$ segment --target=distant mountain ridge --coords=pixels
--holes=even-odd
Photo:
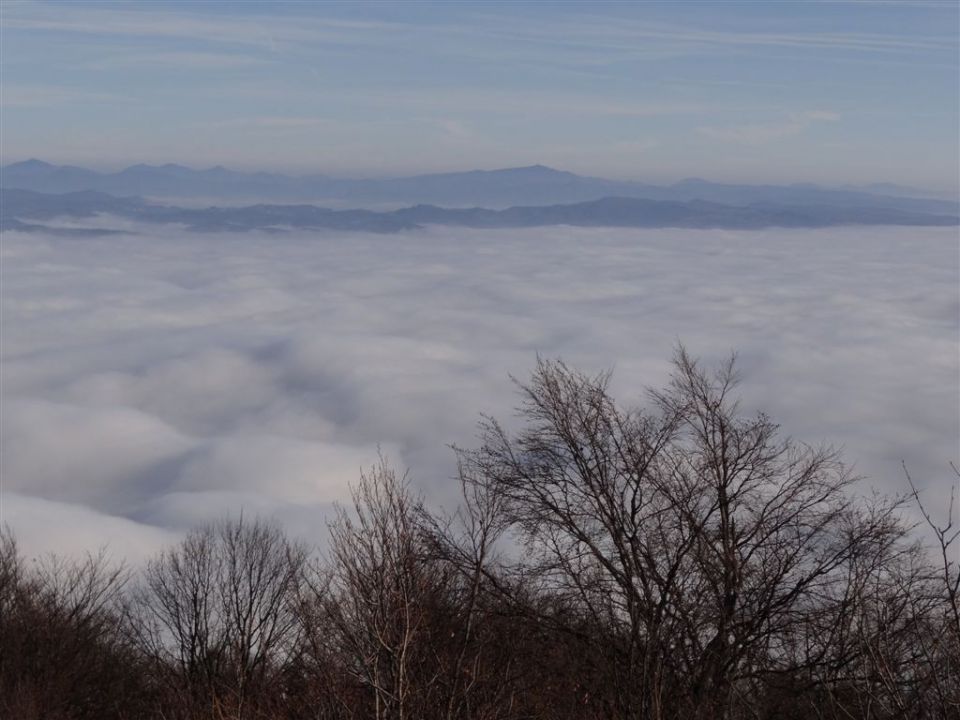
[[[465,209],[420,205],[384,212],[361,209],[335,210],[304,204],[295,205],[261,204],[239,207],[184,208],[150,202],[138,197],[120,198],[93,190],[53,195],[18,189],[1,189],[0,194],[0,230],[37,231],[47,229],[41,222],[61,217],[84,218],[112,215],[140,222],[181,224],[194,231],[230,231],[308,229],[389,233],[413,229],[429,224],[477,228],[514,228],[565,225],[588,227],[756,229],[770,227],[812,228],[847,225],[957,226],[960,220],[956,215],[921,213],[888,208],[821,206],[791,206],[760,202],[744,207],[697,200],[683,202],[614,197],[578,203],[543,206],[515,206],[501,210],[474,207]],[[96,229],[82,228],[79,233],[90,234]]]
[[[175,198],[178,203],[190,198],[274,202],[290,202],[372,208],[426,204],[448,207],[483,207],[497,209],[518,206],[542,206],[579,203],[615,197],[677,202],[702,201],[745,207],[758,203],[893,209],[919,213],[957,214],[957,201],[918,196],[916,190],[904,195],[864,191],[860,189],[833,189],[810,185],[746,185],[717,183],[692,178],[667,186],[582,176],[540,165],[496,170],[478,170],[383,179],[345,179],[316,174],[296,177],[267,172],[245,173],[218,167],[196,170],[179,165],[136,165],[109,174],[73,166],[55,166],[35,159],[0,167],[0,186],[56,194],[92,190],[114,195]]]

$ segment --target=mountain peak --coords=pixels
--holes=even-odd
[[[13,163],[7,166],[7,168],[28,169],[52,169],[54,166],[48,163],[35,158],[31,158],[21,162]]]
[[[552,173],[558,173],[563,172],[541,164],[534,164],[536,165],[526,166],[515,168],[510,168],[507,170],[518,172],[541,173],[545,174]]]

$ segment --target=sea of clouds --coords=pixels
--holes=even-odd
[[[333,503],[349,499],[348,484],[382,452],[437,506],[451,507],[457,500],[456,461],[449,445],[473,446],[480,412],[510,421],[517,397],[509,375],[524,379],[541,353],[591,372],[614,367],[614,391],[624,402],[644,402],[644,388],[665,383],[677,341],[711,364],[738,350],[745,408],[765,410],[797,440],[843,446],[845,459],[885,493],[904,490],[901,460],[936,504],[949,495],[951,461],[960,460],[959,248],[954,228],[846,228],[823,230],[708,231],[547,228],[495,231],[437,228],[393,235],[290,233],[189,234],[176,227],[135,226],[113,221],[119,235],[93,238],[6,232],[2,238],[2,521],[12,527],[26,553],[81,552],[104,546],[135,564],[197,523],[241,512],[274,516],[299,538],[322,543]]]

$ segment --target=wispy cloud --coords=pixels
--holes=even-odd
[[[732,47],[747,48],[757,46],[796,47],[826,50],[833,49],[869,52],[905,52],[923,49],[938,50],[956,48],[959,42],[954,35],[947,33],[937,36],[918,37],[876,32],[822,32],[735,31],[703,28],[695,22],[683,24],[596,15],[594,14],[520,26],[501,17],[501,22],[489,24],[504,28],[502,34],[539,39],[545,42],[562,43],[568,39],[623,50],[637,50],[637,41],[669,44],[675,47],[704,50],[713,47]],[[569,34],[565,35],[558,32],[561,27],[566,28]]]
[[[279,130],[326,127],[334,124],[324,118],[307,116],[257,116],[255,117],[241,117],[198,123],[198,126],[213,128],[233,128]]]
[[[808,32],[734,31],[703,28],[694,23],[683,24],[638,20],[621,14],[610,16],[571,13],[534,19],[490,13],[466,12],[459,21],[432,22],[421,18],[418,22],[344,19],[327,14],[310,13],[277,15],[257,14],[230,15],[172,10],[74,8],[67,6],[47,7],[21,3],[5,10],[4,25],[11,29],[114,36],[174,38],[274,50],[320,43],[352,47],[365,46],[417,49],[428,36],[438,43],[433,49],[441,54],[471,55],[479,59],[525,60],[587,66],[605,64],[612,56],[631,57],[669,56],[729,48],[772,47],[854,51],[868,53],[907,53],[922,50],[956,49],[958,41],[954,35],[915,37],[872,32]]]
[[[0,93],[0,106],[8,108],[34,108],[51,107],[67,105],[100,104],[107,104],[120,102],[124,100],[123,96],[117,94],[93,91],[63,86],[39,85],[24,85],[8,83],[4,83]]]
[[[782,122],[770,123],[749,123],[740,125],[719,127],[707,126],[696,128],[699,133],[711,139],[729,143],[736,143],[746,145],[762,145],[800,134],[816,123],[839,121],[841,116],[833,111],[813,110],[794,114]]]
[[[428,112],[486,114],[529,114],[533,116],[549,115],[566,117],[579,116],[638,118],[701,114],[712,110],[710,105],[697,101],[672,102],[668,101],[617,99],[585,91],[577,92],[558,90],[515,90],[487,87],[445,88],[436,90],[383,88],[372,91],[347,91],[338,95],[343,101],[362,106],[414,109]]]
[[[237,15],[211,15],[200,12],[168,11],[114,8],[104,9],[70,6],[46,7],[33,4],[11,5],[4,13],[4,26],[9,29],[71,33],[98,36],[173,38],[274,50],[282,43],[327,41],[346,42],[355,40],[358,33],[381,32],[396,28],[394,23],[350,21],[315,16]]]
[[[477,137],[476,131],[463,122],[454,119],[446,118],[439,118],[433,121],[433,122],[440,130],[446,138],[457,140],[471,140]]]
[[[206,52],[171,51],[169,52],[135,52],[112,55],[86,64],[85,68],[101,70],[123,67],[182,69],[197,71],[242,69],[269,64],[271,60],[266,57],[247,54]]]

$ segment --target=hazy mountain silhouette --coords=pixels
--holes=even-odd
[[[0,186],[49,193],[63,193],[91,190],[117,195],[183,199],[196,198],[297,202],[358,207],[429,204],[442,206],[499,208],[580,203],[614,197],[680,202],[697,200],[739,206],[762,203],[895,209],[918,213],[957,214],[958,202],[929,197],[918,197],[916,191],[884,194],[856,189],[832,189],[811,185],[746,185],[715,183],[699,179],[689,179],[667,186],[582,176],[540,165],[489,171],[478,170],[385,179],[346,179],[315,175],[293,177],[279,174],[234,172],[220,166],[200,171],[177,165],[135,165],[115,173],[101,173],[79,167],[50,165],[37,159],[0,167]]]
[[[120,198],[94,191],[50,195],[21,189],[4,189],[0,191],[0,227],[6,229],[35,230],[43,228],[35,222],[60,217],[87,218],[100,215],[113,215],[141,222],[181,224],[198,231],[236,231],[295,228],[379,232],[395,232],[432,224],[478,228],[509,228],[557,225],[648,228],[667,227],[748,229],[768,227],[824,227],[849,224],[935,226],[957,226],[959,217],[884,208],[800,205],[794,206],[758,203],[743,207],[696,200],[684,202],[612,197],[580,203],[539,206],[516,206],[501,210],[478,208],[460,209],[421,205],[385,212],[366,210],[335,210],[309,205],[260,204],[240,207],[185,208],[152,203],[137,197]]]

